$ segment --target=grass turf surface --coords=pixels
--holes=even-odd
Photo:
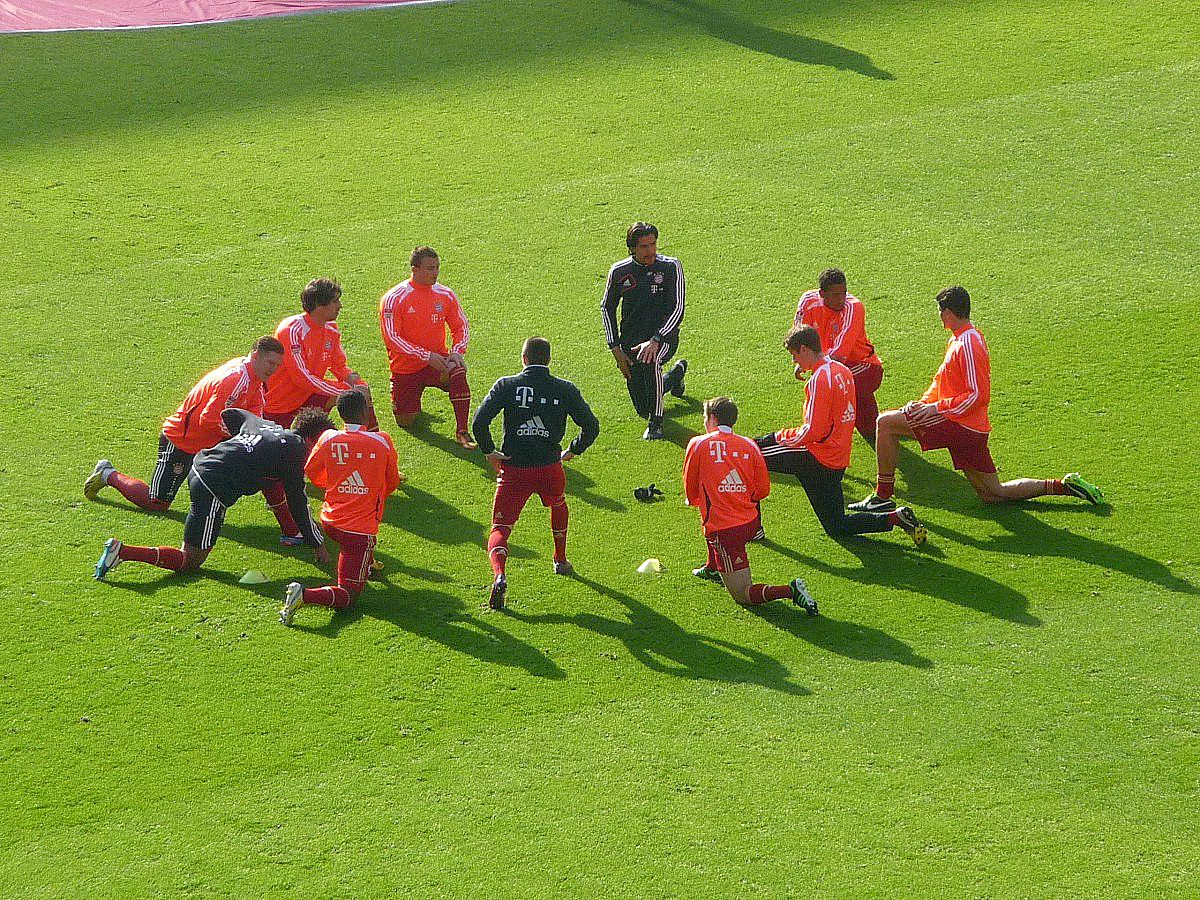
[[[728,896],[798,894],[1187,895],[1197,880],[1198,711],[1195,444],[1180,436],[1200,397],[1180,343],[1195,316],[1197,52],[1189,2],[920,3],[480,0],[456,5],[153,32],[5,37],[0,62],[4,246],[14,281],[3,345],[10,385],[3,403],[3,757],[0,891],[6,895],[308,894]],[[99,455],[148,475],[159,424],[195,379],[293,311],[298,286],[317,273],[339,276],[347,289],[341,322],[351,360],[382,393],[387,368],[373,311],[417,242],[433,243],[472,321],[474,391],[514,368],[519,338],[538,331],[555,342],[555,370],[581,384],[605,427],[596,448],[571,466],[573,582],[550,576],[547,514],[530,506],[514,536],[510,615],[483,613],[491,487],[478,462],[449,448],[450,415],[439,396],[423,440],[394,433],[409,482],[392,502],[380,543],[391,586],[370,588],[349,616],[305,608],[290,631],[273,621],[284,583],[321,578],[304,553],[278,552],[272,519],[253,498],[237,506],[203,577],[173,579],[131,564],[100,586],[88,577],[103,538],[177,544],[184,501],[168,519],[80,498],[79,484]],[[993,451],[1006,476],[1056,477],[1076,467],[1105,487],[1115,507],[1107,516],[1065,498],[983,510],[941,455],[902,457],[900,490],[930,522],[931,550],[916,552],[897,534],[843,547],[822,536],[798,486],[782,478],[764,510],[772,544],[750,550],[756,576],[774,582],[802,573],[823,603],[816,621],[780,605],[751,614],[687,573],[703,551],[693,514],[678,507],[679,447],[642,444],[600,336],[596,302],[632,218],[655,220],[688,272],[689,395],[733,394],[750,435],[797,420],[802,398],[778,343],[799,294],[830,263],[845,267],[887,368],[880,403],[894,406],[922,391],[945,345],[930,299],[947,282],[967,284],[994,358]],[[698,405],[669,403],[668,435],[679,443],[700,427]],[[858,438],[848,491],[867,490],[874,462]],[[670,502],[638,507],[630,489],[655,480]],[[632,571],[650,554],[668,566],[657,580]],[[260,589],[235,584],[251,566],[272,579]]]

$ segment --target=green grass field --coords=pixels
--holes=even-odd
[[[1200,562],[1194,517],[1200,456],[1191,434],[1200,397],[1190,346],[1197,326],[1199,43],[1189,0],[909,2],[738,0],[475,0],[458,4],[175,30],[0,37],[0,231],[8,272],[0,507],[1,896],[716,896],[1159,897],[1200,895]],[[350,360],[383,393],[387,368],[374,309],[418,242],[434,244],[472,322],[475,393],[516,368],[520,339],[541,332],[555,343],[555,370],[581,385],[604,425],[597,447],[569,467],[574,581],[552,577],[547,512],[531,505],[514,536],[509,613],[481,610],[490,576],[483,549],[493,489],[479,460],[452,447],[449,405],[437,394],[420,438],[391,427],[409,481],[392,501],[379,544],[388,575],[349,615],[304,608],[289,631],[274,616],[285,583],[323,577],[304,551],[280,551],[271,515],[252,497],[238,504],[202,576],[178,578],[130,564],[99,585],[90,574],[104,538],[178,545],[186,495],[165,518],[138,512],[110,491],[87,504],[79,485],[101,455],[133,474],[150,475],[160,424],[196,378],[293,312],[304,281],[328,273],[346,286],[341,323]],[[689,574],[703,554],[695,513],[680,506],[680,443],[701,427],[698,401],[721,392],[738,398],[747,435],[798,422],[803,397],[779,343],[800,294],[828,264],[845,267],[887,369],[879,401],[896,406],[923,391],[945,345],[931,297],[949,282],[968,285],[993,361],[992,448],[1005,476],[1057,477],[1077,468],[1107,489],[1110,515],[1065,498],[983,509],[942,453],[902,457],[900,491],[930,523],[930,547],[918,552],[899,533],[844,546],[823,536],[797,483],[781,478],[763,510],[772,543],[751,548],[755,575],[772,582],[803,574],[823,605],[817,620],[779,603],[755,615]],[[669,403],[668,442],[646,446],[602,341],[597,301],[629,221],[651,219],[688,273],[689,403]],[[858,437],[847,491],[867,491],[875,461]],[[655,480],[668,501],[644,508],[630,491]],[[634,572],[651,555],[668,569],[656,579]],[[248,567],[272,579],[260,588],[236,583]]]

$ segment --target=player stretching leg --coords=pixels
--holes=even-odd
[[[568,509],[565,497],[565,475],[562,463],[582,454],[599,435],[599,423],[575,384],[550,375],[551,346],[544,338],[532,337],[524,342],[521,353],[523,372],[497,380],[475,413],[472,428],[476,443],[499,472],[493,509],[492,527],[488,541],[488,553],[494,578],[489,600],[491,609],[503,609],[507,587],[506,568],[509,536],[531,494],[537,493],[543,505],[550,509],[554,549],[554,574],[569,575],[574,571],[566,556]],[[490,429],[491,421],[503,411],[504,436],[501,448],[497,451]],[[561,449],[568,416],[582,429],[565,451]]]
[[[111,486],[128,500],[143,509],[158,512],[168,509],[191,469],[194,456],[201,451],[212,447],[230,436],[222,422],[222,412],[228,408],[240,408],[257,415],[262,415],[265,399],[265,383],[282,364],[284,347],[274,337],[264,336],[256,340],[248,357],[233,359],[205,375],[189,392],[175,412],[164,421],[160,436],[157,464],[149,485],[142,481],[118,472],[108,459],[100,459],[84,484],[83,492],[87,499],[94,500],[103,487]]]
[[[327,430],[318,438],[305,466],[305,473],[313,484],[326,491],[320,515],[326,534],[339,544],[337,584],[306,589],[298,582],[291,582],[286,589],[284,603],[279,613],[281,623],[289,627],[297,610],[303,604],[318,605],[341,609],[349,607],[363,590],[370,572],[377,535],[387,498],[400,484],[396,451],[387,433],[366,430],[369,408],[365,397],[357,392],[345,392],[337,399],[337,409],[346,425],[344,430]]]
[[[135,561],[178,572],[194,571],[201,566],[218,539],[227,509],[241,497],[259,492],[265,480],[272,479],[281,483],[293,519],[297,522],[306,543],[313,547],[316,560],[323,564],[330,560],[320,531],[311,520],[304,490],[304,465],[309,448],[319,435],[333,426],[326,415],[318,410],[305,410],[297,419],[294,432],[242,410],[229,408],[222,413],[224,426],[234,436],[196,455],[188,480],[192,504],[184,524],[184,539],[182,548],[127,546],[114,537],[108,540],[94,570],[95,580],[104,580],[121,562]]]
[[[695,437],[689,442],[685,456],[683,475],[687,504],[700,510],[708,551],[707,568],[717,572],[729,594],[741,606],[757,606],[772,600],[789,599],[812,616],[818,615],[818,608],[803,579],[795,577],[789,585],[769,585],[752,582],[746,545],[761,528],[759,504],[770,492],[770,482],[766,463],[757,444],[731,431],[738,415],[737,405],[730,398],[718,397],[705,402],[703,409],[707,434]]]
[[[876,443],[878,476],[875,493],[848,508],[858,511],[877,512],[895,510],[894,487],[900,440],[908,437],[919,441],[922,451],[948,448],[954,467],[961,471],[984,503],[1024,500],[1049,495],[1072,495],[1094,505],[1105,502],[1101,490],[1073,472],[1060,479],[1016,479],[1000,483],[989,449],[990,359],[985,341],[970,319],[970,296],[964,287],[952,285],[936,295],[941,322],[952,333],[943,362],[921,399],[879,415]]]
[[[835,538],[890,531],[895,527],[901,527],[918,546],[926,541],[926,530],[909,506],[882,513],[857,512],[848,515],[844,509],[843,478],[850,461],[853,430],[856,422],[855,384],[849,368],[821,353],[821,338],[813,326],[801,325],[790,332],[783,343],[793,360],[797,380],[807,372],[812,373],[806,384],[802,427],[779,430],[755,440],[764,456],[768,470],[796,475],[826,533]],[[715,580],[718,574],[706,565],[694,570],[693,574]]]

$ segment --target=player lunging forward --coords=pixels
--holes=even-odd
[[[318,605],[341,609],[349,607],[364,589],[369,573],[387,498],[400,484],[396,451],[387,433],[365,430],[368,409],[365,397],[358,392],[345,392],[337,399],[337,410],[347,426],[342,430],[328,430],[318,438],[305,466],[305,472],[311,482],[325,492],[320,518],[326,534],[340,546],[337,567],[337,584],[305,589],[298,581],[287,585],[283,607],[279,611],[281,624],[291,625],[296,611],[302,604]]]
[[[102,580],[123,561],[136,561],[177,572],[194,571],[201,566],[218,539],[227,509],[243,497],[259,492],[267,479],[282,482],[285,499],[306,543],[313,547],[316,560],[323,564],[330,560],[320,531],[311,520],[304,489],[304,465],[309,448],[319,435],[334,426],[320,410],[306,409],[297,419],[294,431],[285,430],[276,424],[239,409],[226,409],[222,415],[225,427],[234,436],[196,455],[189,477],[191,507],[185,521],[182,548],[129,546],[114,537],[108,540],[94,570],[95,580]]]
[[[789,585],[775,586],[752,582],[746,545],[761,529],[759,504],[769,493],[771,487],[765,460],[754,442],[731,431],[738,417],[737,405],[726,396],[707,400],[703,407],[707,433],[693,438],[686,449],[683,474],[687,504],[699,510],[708,549],[707,568],[717,571],[730,596],[740,605],[755,606],[774,600],[790,598],[810,615],[817,616],[818,608],[803,579],[795,577]]]
[[[227,408],[242,408],[259,416],[264,410],[265,383],[282,364],[284,347],[275,337],[263,336],[255,342],[248,356],[231,360],[208,373],[192,388],[174,413],[164,421],[159,441],[158,461],[150,484],[120,473],[108,459],[100,459],[84,484],[84,496],[94,500],[103,486],[111,486],[132,503],[143,509],[158,512],[168,509],[191,469],[194,455],[230,437],[221,418]]]
[[[970,319],[971,300],[966,288],[954,286],[942,290],[936,297],[942,325],[952,333],[943,362],[921,399],[879,415],[876,444],[878,475],[875,493],[849,507],[853,510],[875,512],[894,510],[895,472],[901,438],[918,439],[922,450],[949,449],[954,467],[961,470],[980,498],[987,503],[1030,499],[1046,495],[1071,495],[1096,505],[1105,501],[1101,490],[1074,472],[1059,479],[1016,479],[1000,483],[989,449],[990,359],[985,341]]]
[[[506,566],[508,551],[508,538],[531,494],[537,493],[543,505],[550,508],[550,521],[554,544],[554,574],[569,575],[574,571],[566,556],[568,509],[565,497],[565,475],[562,463],[582,454],[599,435],[599,423],[574,383],[552,376],[549,370],[551,348],[548,341],[537,336],[525,341],[521,352],[523,372],[497,380],[479,407],[473,420],[473,433],[480,448],[499,470],[493,509],[492,527],[488,541],[488,552],[494,579],[488,604],[494,609],[503,609],[507,589]],[[502,411],[504,436],[500,451],[496,449],[490,430],[491,421]],[[565,451],[560,449],[568,416],[582,429]]]

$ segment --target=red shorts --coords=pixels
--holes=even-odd
[[[517,467],[501,463],[493,507],[492,525],[514,526],[530,496],[537,492],[543,506],[550,507],[564,500],[565,489],[565,475],[561,462],[539,467]]]
[[[746,546],[757,534],[762,527],[760,518],[756,516],[753,520],[734,527],[714,532],[705,536],[708,549],[707,567],[723,573],[729,573],[746,570],[750,568]]]
[[[439,372],[428,366],[414,373],[391,373],[391,391],[393,411],[396,417],[415,415],[421,411],[421,399],[425,388],[434,387],[451,394],[451,401],[456,400],[455,389],[460,397],[469,395],[464,368],[457,367],[450,372]]]
[[[373,558],[373,552],[377,542],[376,535],[346,531],[322,522],[327,535],[340,545],[337,567],[338,585],[357,595],[362,591],[368,578]]]
[[[327,412],[332,410],[337,400],[337,395],[313,394],[295,409],[275,412],[264,412],[263,418],[275,423],[286,429],[290,429],[300,409],[311,407],[319,408]]]
[[[946,418],[931,426],[914,426],[909,424],[917,438],[923,451],[938,449],[949,449],[954,468],[961,470],[969,470],[985,473],[996,473],[997,469],[988,449],[989,432],[976,432]]]

